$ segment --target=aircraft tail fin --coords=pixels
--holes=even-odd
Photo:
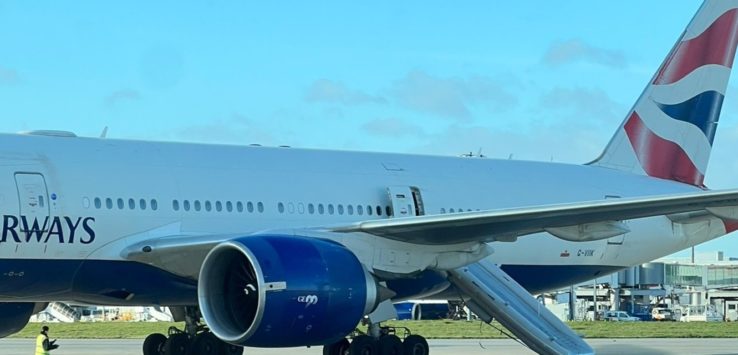
[[[681,182],[702,187],[723,100],[734,60],[738,39],[738,0],[706,0],[653,77],[600,157],[589,164],[603,166]]]

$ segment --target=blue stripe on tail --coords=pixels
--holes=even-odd
[[[663,112],[674,119],[690,123],[698,127],[706,136],[712,145],[716,129],[724,96],[718,92],[714,91],[706,91],[688,100],[678,104],[669,105],[656,103]]]

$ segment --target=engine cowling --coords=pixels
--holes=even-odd
[[[23,329],[29,321],[30,317],[46,308],[47,303],[36,303],[12,302],[10,303],[0,303],[0,338],[2,338],[16,333]]]
[[[270,235],[259,235],[239,238],[219,244],[209,252],[200,270],[198,289],[199,306],[204,319],[212,332],[221,339],[237,345],[259,347],[285,347],[328,344],[344,337],[353,330],[364,315],[369,313],[377,306],[377,285],[374,279],[364,268],[353,253],[340,244],[328,240],[305,237]]]

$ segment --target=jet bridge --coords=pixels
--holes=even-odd
[[[540,354],[594,354],[593,350],[583,339],[539,302],[528,292],[495,264],[484,260],[474,264],[453,270],[449,272],[449,280],[467,296],[466,302],[468,307],[483,320],[488,323],[494,318],[509,330],[531,349]]]

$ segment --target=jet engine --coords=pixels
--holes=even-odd
[[[36,303],[12,302],[10,303],[0,303],[0,338],[9,336],[18,332],[24,328],[32,315],[44,310],[48,304],[46,303]]]
[[[375,309],[378,301],[378,285],[352,252],[340,244],[329,240],[305,237],[270,235],[258,235],[239,238],[219,244],[209,252],[200,270],[198,288],[198,300],[202,316],[212,332],[219,338],[232,344],[256,347],[285,347],[330,344],[352,332],[363,317]]]

